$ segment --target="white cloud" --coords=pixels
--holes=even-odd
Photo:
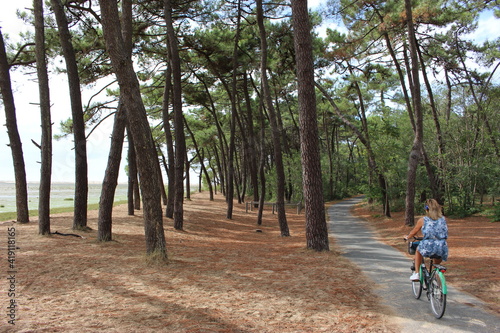
[[[500,37],[500,31],[498,28],[499,22],[500,20],[495,17],[492,11],[481,13],[476,31],[469,35],[469,38],[477,43],[482,43],[486,41],[491,41],[499,37]]]

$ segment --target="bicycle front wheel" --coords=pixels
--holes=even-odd
[[[446,305],[446,295],[443,291],[443,287],[445,284],[444,277],[443,275],[435,273],[430,282],[430,298],[431,306],[434,316],[439,319],[443,316],[445,311]]]
[[[415,280],[417,281],[411,281],[412,285],[412,290],[415,298],[418,299],[421,297],[422,289],[423,289],[422,282],[419,280]]]

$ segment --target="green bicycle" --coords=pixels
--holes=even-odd
[[[427,298],[430,302],[432,311],[435,317],[439,319],[443,317],[446,308],[447,288],[446,281],[444,273],[446,272],[446,267],[433,263],[433,259],[442,259],[438,256],[431,256],[429,262],[428,268],[426,267],[425,258],[419,270],[419,280],[411,281],[412,285],[412,290],[415,298],[417,299],[421,298],[422,290],[426,290],[427,294]],[[411,269],[414,272],[416,270],[414,260]],[[409,250],[410,254],[414,254],[414,251]],[[422,238],[415,238],[415,240],[422,240]],[[411,245],[410,243],[409,249],[411,249]],[[413,242],[414,244],[418,242]]]

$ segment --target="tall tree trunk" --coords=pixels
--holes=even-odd
[[[384,215],[390,217],[390,211],[389,198],[387,192],[387,183],[384,174],[380,170],[376,161],[374,153],[368,136],[362,133],[368,133],[367,125],[363,131],[359,129],[343,115],[340,109],[332,98],[325,89],[319,83],[315,82],[316,87],[321,91],[323,95],[329,102],[332,106],[336,114],[343,123],[353,131],[353,132],[365,147],[367,154],[370,173],[377,174],[378,184],[382,193],[382,197],[383,209]]]
[[[118,180],[120,166],[126,125],[127,123],[126,110],[120,97],[115,118],[111,139],[110,152],[101,190],[101,195],[99,204],[98,221],[98,230],[97,237],[98,241],[112,241],[112,215],[115,193]],[[131,55],[132,43],[132,5],[131,0],[124,0],[122,3],[122,34],[124,41],[124,46],[128,54]]]
[[[111,139],[111,143],[106,170],[102,186],[99,204],[97,241],[112,241],[112,214],[116,187],[118,182],[119,171],[124,138],[124,133],[126,126],[126,112],[123,103],[119,102],[118,109],[115,118]]]
[[[364,100],[361,90],[357,81],[354,81],[354,86],[358,96],[361,122],[362,125],[362,129],[361,133],[363,133],[365,147],[367,148],[368,154],[368,161],[369,167],[370,179],[372,178],[372,174],[376,174],[378,182],[378,185],[381,191],[382,197],[381,199],[383,208],[383,212],[385,216],[390,217],[391,215],[390,211],[389,200],[387,190],[387,184],[384,175],[380,171],[378,167],[376,162],[375,155],[371,147],[371,142],[369,133],[368,122],[366,116],[366,112]],[[352,76],[354,74],[351,66],[349,63],[349,71]]]
[[[34,0],[35,26],[35,35],[37,72],[39,87],[42,132],[40,145],[41,149],[41,164],[38,213],[39,215],[39,234],[45,235],[50,234],[50,197],[51,181],[52,159],[52,138],[50,110],[50,101],[49,82],[47,68],[45,46],[44,17],[43,19],[43,0]]]
[[[419,74],[419,66],[415,31],[413,21],[411,0],[405,0],[405,4],[407,24],[411,67],[411,89],[414,108],[415,128],[415,135],[408,162],[407,183],[406,203],[405,214],[405,225],[414,226],[415,194],[415,184],[417,168],[422,157],[421,154],[423,146],[423,123],[421,97]]]
[[[244,90],[245,102],[247,109],[247,115],[246,119],[247,125],[247,133],[246,135],[248,144],[247,147],[247,151],[249,170],[250,174],[251,184],[253,192],[253,200],[258,202],[259,198],[258,177],[256,140],[255,139],[255,131],[253,121],[253,114],[248,86],[248,75],[245,71],[244,76]]]
[[[160,190],[163,205],[166,205],[167,203],[167,193],[165,189],[165,185],[162,173],[161,171],[159,174],[160,176],[159,182],[160,184],[159,192]],[[165,158],[160,148],[158,146],[158,151],[161,156],[162,160],[162,164],[165,163]]]
[[[305,201],[306,237],[307,247],[318,251],[329,250],[329,241],[324,206],[318,130],[317,117],[313,62],[311,28],[308,15],[307,0],[292,0],[292,12],[294,36],[298,89],[298,100],[300,131],[300,139],[304,197]]]
[[[192,72],[195,76],[203,85],[206,93],[210,101],[210,106],[205,106],[213,116],[213,122],[216,126],[218,135],[217,136],[221,148],[220,150],[222,157],[223,164],[222,162],[221,164],[218,155],[216,155],[218,164],[218,168],[220,173],[220,186],[224,195],[226,194],[226,179],[225,181],[226,168],[224,163],[227,159],[226,157],[226,153],[229,149],[227,142],[225,133],[221,126],[221,123],[217,115],[216,108],[215,104],[211,96],[209,88],[207,84],[200,75],[197,75],[196,72]],[[218,78],[219,78],[225,87],[227,86],[223,77],[218,73],[216,73]],[[217,148],[215,148],[213,153],[217,154]],[[230,95],[230,90],[226,89],[229,95]]]
[[[207,184],[209,189],[210,197],[210,201],[214,201],[213,191],[209,175],[204,164],[204,159],[202,151],[200,150],[196,140],[196,138],[193,132],[190,128],[189,125],[185,119],[185,126],[192,139],[193,143],[200,165],[201,170],[200,174],[200,178],[201,178],[201,174],[205,175],[205,179],[207,180]]]
[[[167,204],[165,211],[165,216],[169,218],[173,218],[174,207],[175,189],[175,157],[174,146],[170,123],[169,104],[171,89],[171,77],[172,72],[171,65],[168,65],[165,75],[165,88],[164,88],[162,112],[163,120],[163,126],[166,139],[168,166],[167,170],[168,184]]]
[[[80,90],[80,78],[78,72],[78,66],[76,62],[76,58],[75,51],[71,42],[71,35],[69,31],[67,18],[60,0],[51,0],[52,9],[56,17],[57,25],[59,32],[59,38],[61,45],[68,75],[69,93],[71,104],[71,112],[73,120],[73,136],[75,144],[75,208],[73,220],[73,229],[85,229],[87,225],[88,180],[87,153],[87,139],[85,136],[85,122],[83,118],[82,97]]]
[[[9,138],[9,145],[11,149],[15,177],[16,195],[16,206],[17,222],[21,223],[25,223],[29,222],[29,217],[28,196],[26,175],[25,164],[23,155],[22,144],[17,125],[15,103],[11,84],[10,71],[10,66],[8,61],[3,36],[0,30],[0,90],[2,97],[5,112],[7,133]]]
[[[487,80],[481,88],[482,91],[479,97],[476,92],[474,85],[473,80],[470,74],[464,59],[464,56],[459,52],[459,58],[465,72],[467,81],[475,103],[477,107],[480,114],[481,120],[486,126],[487,132],[489,136],[491,142],[496,154],[497,159],[500,159],[500,148],[497,143],[496,136],[496,132],[492,128],[488,119],[487,115],[483,109],[483,104],[482,100],[488,90],[487,88],[496,71],[499,67],[500,63],[498,63],[490,74]],[[456,41],[457,49],[458,47],[458,41]]]
[[[134,201],[136,195],[135,190],[137,186],[137,168],[135,151],[133,138],[128,124],[126,123],[127,136],[128,140],[128,151],[127,155],[128,165],[128,190],[127,194],[128,202],[128,215],[133,216],[135,213],[135,199]]]
[[[172,67],[173,88],[172,101],[174,117],[175,139],[175,181],[174,216],[174,228],[178,230],[183,230],[183,211],[184,189],[183,184],[184,166],[184,162],[186,154],[186,148],[183,123],[184,125],[184,121],[182,112],[181,67],[181,62],[179,54],[177,38],[173,27],[172,8],[172,4],[171,0],[164,0],[164,11],[167,33],[168,44],[170,55],[170,63]]]
[[[235,175],[235,169],[234,165],[235,161],[235,135],[236,127],[237,109],[236,105],[238,97],[237,90],[237,81],[238,59],[238,47],[240,35],[241,9],[241,0],[238,0],[237,5],[236,32],[234,42],[232,60],[233,64],[232,73],[232,78],[231,91],[228,91],[231,101],[231,111],[230,132],[229,155],[228,162],[227,185],[227,195],[226,199],[227,203],[227,211],[226,218],[232,219],[233,207]]]
[[[72,129],[74,138],[75,150],[75,189],[74,212],[73,229],[85,229],[87,225],[88,182],[87,150],[86,145],[85,125],[80,88],[80,82],[75,52],[71,40],[72,38],[68,27],[68,23],[63,6],[59,0],[51,0],[51,5],[55,15],[59,32],[59,37],[66,65],[69,87],[69,94],[71,103],[72,119]]]
[[[444,182],[441,176],[445,174],[444,166],[445,154],[445,142],[443,137],[439,120],[437,107],[435,102],[431,84],[428,78],[426,67],[420,48],[417,49],[422,70],[422,74],[428,94],[429,99],[436,131],[436,138],[438,145],[438,149],[437,168],[440,172],[436,173],[433,169],[429,160],[424,146],[423,147],[422,155],[430,183],[433,198],[437,200],[442,206],[445,200],[444,196],[445,192],[444,186]]]
[[[259,108],[260,132],[260,160],[259,167],[260,189],[260,196],[258,200],[259,204],[258,209],[257,222],[258,226],[262,224],[263,211],[265,199],[266,189],[265,166],[266,155],[265,142],[265,120],[263,102],[261,98]]]
[[[387,48],[395,66],[401,86],[401,90],[403,94],[406,105],[413,128],[415,128],[411,102],[410,96],[408,94],[408,90],[406,86],[405,77],[404,73],[402,69],[393,47],[392,45],[392,41],[387,31],[383,31],[383,36],[386,43]],[[374,11],[375,9],[377,14],[382,24],[384,24],[384,17],[377,8],[373,5]]]
[[[141,152],[141,157],[137,163],[140,176],[140,182],[143,201],[143,206],[146,248],[146,252],[156,260],[163,261],[167,258],[161,202],[161,196],[158,190],[159,186],[159,174],[160,170],[154,143],[152,139],[151,131],[142,99],[138,80],[133,68],[132,60],[125,49],[120,26],[117,4],[115,0],[100,0],[104,37],[109,55],[116,75],[127,112],[128,121],[134,141],[136,153]]]
[[[191,199],[190,194],[190,166],[191,162],[188,157],[187,155],[187,151],[186,150],[185,161],[185,185],[186,195],[185,193],[186,200],[190,200]]]
[[[257,21],[259,28],[260,36],[261,58],[261,72],[262,86],[265,104],[269,113],[272,132],[272,138],[273,142],[275,163],[277,176],[277,196],[276,203],[281,236],[290,236],[290,234],[287,222],[285,208],[285,179],[284,166],[283,164],[281,139],[278,127],[278,121],[272,100],[271,93],[267,77],[267,37],[264,22],[264,17],[262,0],[257,0]]]

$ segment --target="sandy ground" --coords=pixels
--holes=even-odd
[[[226,207],[223,197],[217,196],[215,202],[209,202],[207,194],[195,194],[185,205],[185,231],[174,231],[172,220],[164,218],[169,263],[161,266],[146,264],[143,221],[140,210],[133,216],[128,216],[126,206],[118,206],[114,211],[113,242],[102,243],[96,242],[97,212],[89,212],[89,232],[77,232],[86,238],[53,235],[49,237],[39,236],[35,218],[30,224],[1,223],[0,227],[1,275],[0,286],[1,298],[0,332],[321,332],[399,332],[399,328],[392,323],[367,278],[336,251],[334,240],[330,239],[331,251],[319,253],[305,249],[304,214],[298,215],[291,208],[287,217],[292,237],[280,237],[277,218],[269,209],[264,212],[264,225],[256,226],[256,212],[245,213],[245,206],[236,204],[232,220],[226,219]],[[479,219],[450,221],[450,255],[448,277],[455,284],[487,301],[493,310],[498,312],[499,281],[495,271],[499,266],[498,253],[494,235],[498,236],[498,224]],[[403,249],[400,238],[406,231],[397,215],[392,219],[379,218],[368,206],[358,208],[356,214],[372,221],[383,239]],[[53,215],[51,226],[52,232],[72,233],[72,214]],[[14,285],[10,279],[7,242],[11,228],[15,228]],[[14,325],[9,324],[8,307],[12,301],[16,303]],[[15,294],[11,298],[7,292],[13,288]]]
[[[174,231],[171,219],[164,219],[169,262],[162,266],[146,265],[143,221],[140,210],[133,216],[127,216],[126,206],[117,207],[114,212],[113,229],[113,241],[104,244],[96,242],[97,212],[89,212],[89,232],[77,232],[86,238],[53,235],[49,237],[37,235],[38,227],[35,220],[28,224],[3,223],[0,227],[2,259],[7,252],[6,241],[9,229],[15,228],[15,284],[5,278],[9,269],[4,259],[1,264],[2,279],[0,283],[2,312],[0,322],[1,332],[310,332],[393,332],[398,331],[387,318],[368,282],[359,271],[338,254],[332,240],[331,251],[319,253],[305,249],[304,214],[297,215],[292,208],[287,216],[292,237],[280,237],[276,216],[266,209],[263,226],[256,226],[256,212],[245,213],[245,206],[236,204],[232,220],[226,219],[226,205],[220,195],[211,203],[205,194],[196,194],[185,205],[185,231]],[[57,214],[51,220],[51,232],[72,233],[72,214]],[[6,309],[12,300],[16,303],[14,325],[9,324]],[[6,297],[6,291],[14,287],[15,297]]]

